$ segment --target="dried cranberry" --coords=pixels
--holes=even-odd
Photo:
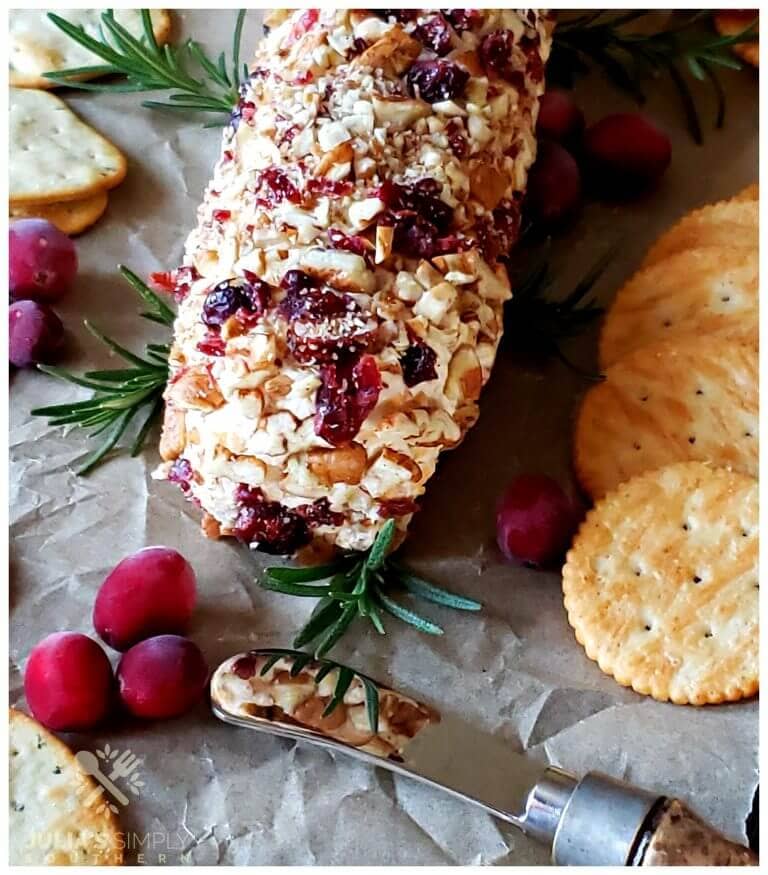
[[[235,500],[241,505],[234,526],[235,537],[255,546],[263,552],[274,554],[290,554],[308,542],[311,538],[308,526],[300,516],[277,502],[266,500],[260,490],[240,483],[235,492]]]
[[[408,515],[414,513],[419,509],[417,504],[413,499],[407,498],[399,498],[380,501],[378,505],[379,515],[384,518],[390,518]]]
[[[280,284],[281,288],[289,292],[297,292],[303,289],[314,288],[318,287],[318,283],[313,277],[298,269],[292,269],[287,271],[283,276]]]
[[[255,103],[241,98],[236,105],[231,114],[230,119],[230,123],[235,130],[237,130],[242,120],[248,124],[251,122],[255,115],[256,110]]]
[[[483,14],[481,10],[473,9],[450,9],[444,10],[444,13],[455,29],[459,33],[472,29],[481,23],[483,18]]]
[[[191,284],[200,278],[200,274],[194,266],[182,266],[171,271],[151,273],[149,279],[154,290],[172,294],[177,301],[183,300],[189,294]]]
[[[533,82],[537,83],[543,80],[544,76],[544,62],[542,59],[540,49],[540,38],[538,32],[532,37],[522,37],[520,41],[519,45],[526,59],[526,72]]]
[[[483,38],[478,51],[486,71],[491,71],[509,82],[517,88],[522,89],[525,84],[523,74],[515,60],[515,36],[511,30],[497,30],[490,33]]]
[[[486,260],[491,261],[507,256],[519,237],[520,227],[520,204],[516,201],[503,201],[493,212],[490,217],[485,217],[485,221],[478,226],[478,237]]]
[[[288,37],[284,42],[284,46],[289,46],[301,38],[319,19],[320,9],[307,9],[299,18],[292,28]]]
[[[444,16],[438,12],[416,28],[413,34],[418,39],[427,47],[431,49],[439,56],[446,55],[451,49],[452,36],[450,26]]]
[[[257,662],[258,657],[253,654],[247,654],[241,657],[233,664],[232,669],[233,673],[243,680],[248,680],[254,676],[256,672]]]
[[[450,119],[446,125],[445,131],[451,149],[457,158],[462,159],[466,157],[468,153],[468,143],[461,122],[456,119]]]
[[[344,522],[344,514],[339,512],[332,511],[328,499],[323,497],[310,504],[300,506],[295,509],[295,513],[302,517],[310,527],[325,525],[341,526]]]
[[[301,194],[286,172],[280,168],[273,166],[260,172],[256,178],[257,190],[262,192],[256,199],[257,205],[264,207],[272,207],[286,199],[293,203],[301,203]]]
[[[279,306],[280,313],[287,319],[291,321],[302,318],[317,320],[343,316],[353,302],[346,296],[338,294],[331,290],[313,286],[308,287],[294,286],[289,289]]]
[[[356,436],[363,422],[376,405],[381,388],[381,377],[376,361],[371,355],[362,356],[353,366],[349,363],[330,364],[323,367],[320,374],[322,382],[317,392],[316,399],[315,433],[332,445],[337,446],[347,443]]]
[[[354,185],[350,182],[345,180],[341,181],[331,180],[323,177],[309,179],[306,186],[306,191],[311,195],[325,195],[335,197],[341,197],[352,192]]]
[[[421,382],[436,379],[437,375],[436,365],[437,356],[434,350],[421,339],[413,339],[410,345],[400,360],[404,381],[407,386],[412,387]]]
[[[331,245],[334,249],[349,251],[368,259],[372,253],[373,249],[369,241],[365,238],[359,235],[349,235],[339,229],[331,228],[328,232],[328,238]]]
[[[190,484],[193,474],[192,465],[184,458],[178,458],[171,465],[167,475],[169,482],[175,483],[179,485],[183,492],[187,492],[191,489]]]
[[[366,40],[360,37],[355,37],[352,44],[353,54],[357,55],[361,54],[368,48],[368,44]]]
[[[252,283],[235,278],[221,282],[209,292],[203,304],[202,320],[207,326],[218,327],[241,310],[247,314],[260,315],[269,303],[270,290],[268,285],[257,279]]]
[[[453,209],[438,197],[441,186],[436,180],[426,177],[411,185],[398,184],[388,181],[377,188],[374,193],[388,206],[388,213],[380,218],[380,224],[393,226],[395,230],[393,245],[396,251],[411,257],[428,258],[434,254],[437,239],[449,229],[453,219]]]
[[[212,217],[214,221],[219,222],[223,222],[228,221],[231,217],[231,211],[224,209],[214,209],[212,212]]]
[[[415,20],[418,16],[420,10],[400,9],[381,9],[379,10],[371,10],[384,19],[387,19],[394,17],[399,23],[406,23]]]
[[[430,178],[423,178],[407,189],[403,187],[402,202],[404,209],[416,211],[421,217],[434,225],[442,232],[449,228],[453,219],[453,209],[438,196],[442,186],[437,180]]]
[[[393,219],[394,230],[393,247],[396,251],[408,257],[417,258],[429,258],[433,256],[438,233],[437,227],[414,213],[404,211],[395,215]]]
[[[227,150],[222,151],[222,159],[225,163],[234,160],[234,154],[232,150]]]
[[[407,72],[406,80],[412,96],[417,96],[430,103],[434,103],[445,100],[451,100],[461,95],[470,77],[469,72],[453,62],[441,59],[435,60],[416,61]]]
[[[209,332],[202,341],[197,344],[197,349],[204,354],[217,357],[224,357],[226,350],[226,345],[222,338],[217,333]]]

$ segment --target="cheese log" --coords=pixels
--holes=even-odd
[[[502,306],[512,293],[501,259],[515,242],[528,170],[535,156],[535,124],[551,40],[552,19],[539,11],[481,10],[416,11],[298,10],[280,20],[261,43],[223,139],[221,154],[187,243],[183,266],[153,279],[179,300],[158,477],[175,482],[204,509],[203,530],[211,536],[230,535],[266,552],[289,554],[303,547],[366,550],[389,518],[395,519],[401,537],[443,449],[456,446],[478,417],[478,396],[490,374],[502,331]]]

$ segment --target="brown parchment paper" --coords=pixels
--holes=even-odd
[[[586,383],[556,362],[540,370],[522,366],[504,348],[482,400],[480,421],[460,448],[445,456],[413,523],[406,558],[427,577],[484,601],[485,611],[475,616],[435,608],[428,612],[448,630],[443,638],[426,637],[393,620],[384,639],[361,627],[337,648],[336,656],[440,708],[455,708],[533,756],[579,772],[596,768],[660,792],[678,794],[731,837],[741,841],[757,778],[757,702],[699,709],[659,704],[618,686],[585,657],[565,620],[558,575],[504,565],[494,545],[494,504],[504,483],[520,472],[542,471],[570,483],[569,450],[573,408]],[[238,864],[400,864],[545,863],[548,855],[519,834],[456,800],[351,761],[334,761],[327,753],[220,724],[203,705],[184,718],[146,726],[121,720],[92,734],[68,737],[75,747],[130,749],[142,758],[142,792],[121,812],[132,861],[149,863]],[[149,477],[159,459],[153,446],[137,459],[118,456],[85,479],[72,472],[88,450],[83,434],[51,429],[29,409],[78,397],[79,390],[34,372],[19,372],[10,377],[10,619],[11,701],[23,705],[22,672],[30,648],[49,632],[70,628],[90,633],[94,593],[112,566],[129,552],[150,544],[168,544],[184,552],[198,574],[199,602],[191,633],[213,665],[243,648],[286,645],[313,605],[307,601],[261,591],[253,580],[269,559],[229,543],[203,540],[197,513],[176,490]],[[120,262],[141,274],[176,266],[219,146],[220,131],[203,129],[199,119],[164,115],[141,108],[141,96],[64,93],[72,108],[125,150],[130,168],[126,182],[111,194],[106,216],[78,241],[80,271],[76,289],[58,308],[70,334],[64,364],[78,370],[110,364],[110,358],[81,325],[85,317],[132,349],[163,332],[138,317],[137,299],[115,273]],[[638,263],[649,242],[684,210],[731,194],[757,178],[757,76],[750,70],[725,75],[729,107],[724,131],[714,131],[705,118],[706,145],[696,147],[685,130],[677,97],[663,81],[652,85],[648,110],[667,128],[673,140],[673,163],[659,191],[632,206],[590,205],[573,231],[556,241],[551,254],[558,287],[565,291],[610,245],[619,251],[597,288],[605,301]],[[233,11],[175,12],[177,38],[193,34],[216,53],[230,47]],[[634,106],[596,76],[580,82],[577,93],[589,119]],[[569,354],[586,365],[594,362],[594,333],[568,347]],[[261,12],[250,12],[243,40],[245,58],[260,34]]]

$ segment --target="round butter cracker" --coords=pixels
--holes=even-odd
[[[733,701],[756,694],[759,687],[758,487],[755,478],[695,461],[663,468],[632,479],[607,496],[589,512],[574,541],[563,570],[563,593],[568,619],[587,655],[621,684],[661,701],[699,705]]]
[[[16,206],[36,205],[83,199],[116,186],[124,179],[127,169],[126,158],[113,144],[75,115],[63,101],[48,92],[31,89],[10,88],[9,93],[10,118],[9,129],[9,201]]]
[[[574,439],[574,467],[581,486],[592,498],[599,498],[624,481],[643,472],[681,461],[700,460],[756,475],[758,464],[758,353],[755,339],[693,336],[648,345],[634,351],[606,369],[604,381],[588,390],[578,413]]]
[[[108,198],[106,192],[100,192],[86,199],[56,203],[27,206],[9,204],[9,215],[11,219],[32,218],[41,218],[49,221],[65,234],[73,236],[81,233],[93,225],[103,214],[107,208]]]
[[[756,200],[735,198],[705,206],[687,214],[661,236],[651,247],[642,263],[642,268],[657,263],[671,255],[690,249],[717,246],[728,248],[757,248],[759,239],[759,207]]]
[[[103,791],[89,775],[85,774],[71,750],[38,722],[21,711],[9,709],[9,761],[10,773],[9,796],[9,861],[12,866],[73,865],[120,865],[123,860],[123,841],[118,820],[108,806]]]
[[[601,369],[609,366],[628,353],[649,343],[689,335],[746,333],[751,329],[757,337],[758,325],[758,287],[759,257],[757,247],[751,248],[713,246],[679,252],[638,271],[618,292],[609,309],[603,323],[599,346],[599,358]]]

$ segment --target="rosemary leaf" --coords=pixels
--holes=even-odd
[[[328,717],[342,701],[354,678],[355,672],[349,667],[340,665],[338,669],[338,676],[333,695],[323,712],[322,717]]]
[[[343,560],[323,565],[300,567],[276,566],[268,567],[264,573],[276,582],[299,583],[317,581],[327,579],[338,573],[343,566]]]
[[[326,631],[320,638],[315,649],[315,657],[321,658],[332,649],[332,648],[345,633],[357,614],[357,608],[356,604],[349,604],[343,608],[339,617]]]
[[[444,630],[436,624],[424,618],[399,604],[377,588],[376,591],[376,597],[385,611],[423,632],[428,634],[440,636],[444,634]]]
[[[317,607],[308,621],[294,638],[293,643],[295,647],[302,647],[314,641],[322,632],[339,619],[342,611],[342,604],[337,600],[324,599],[319,602]]]
[[[365,688],[366,694],[366,708],[369,725],[369,727],[373,733],[378,733],[379,725],[379,690],[375,683],[366,677],[360,677]]]
[[[426,601],[452,608],[459,610],[478,611],[482,609],[482,604],[474,600],[451,592],[428,582],[414,575],[405,569],[397,568],[397,580],[408,591]]]
[[[375,571],[380,568],[391,546],[396,530],[396,525],[394,519],[389,519],[382,528],[378,534],[371,548],[366,561],[366,568],[371,571]]]

